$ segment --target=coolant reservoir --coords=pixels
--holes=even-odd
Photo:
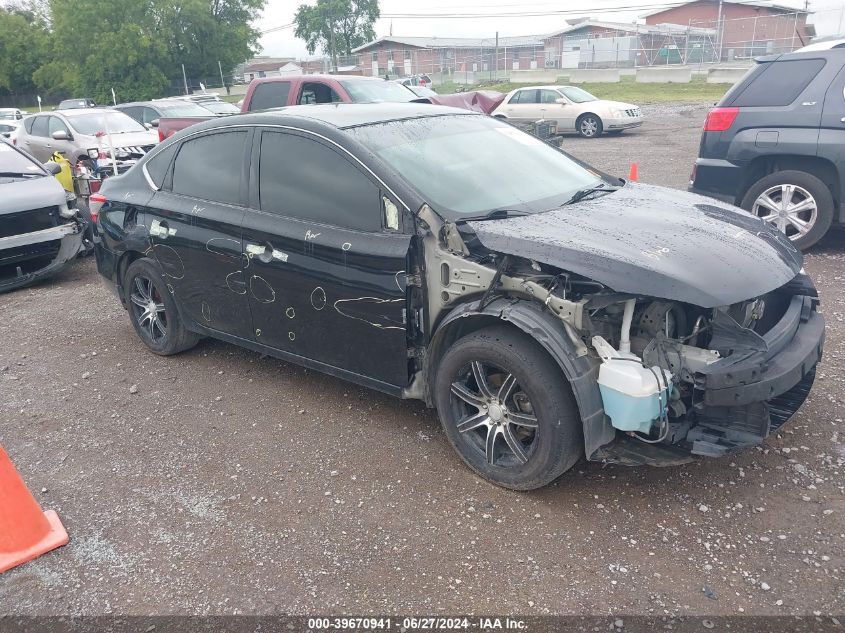
[[[592,339],[593,345],[603,360],[600,367],[598,381],[605,411],[609,416],[614,427],[624,431],[635,431],[646,434],[650,431],[652,424],[665,412],[672,387],[672,374],[668,371],[656,366],[650,369],[643,366],[641,359],[634,354],[618,351],[599,335]]]

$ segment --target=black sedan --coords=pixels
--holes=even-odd
[[[207,335],[309,367],[400,397],[421,399],[437,409],[447,436],[466,464],[491,482],[515,489],[532,489],[552,481],[582,457],[629,464],[677,464],[698,455],[717,456],[761,442],[796,412],[811,388],[825,333],[815,288],[802,271],[802,257],[784,236],[742,210],[688,193],[628,182],[608,176],[504,122],[466,111],[426,104],[339,104],[295,107],[210,121],[189,127],[156,148],[125,175],[108,179],[91,210],[97,221],[97,262],[100,273],[113,284],[141,340],[156,354],[178,354]]]

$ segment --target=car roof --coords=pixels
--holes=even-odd
[[[112,108],[103,108],[84,108],[47,112],[40,114],[58,114],[70,118],[87,115],[96,114],[102,114],[110,112],[118,112]]]
[[[216,125],[228,125],[245,123],[262,124],[278,123],[286,119],[303,119],[321,122],[340,129],[403,120],[436,116],[459,115],[479,115],[477,113],[462,109],[425,103],[361,103],[355,104],[343,103],[329,104],[299,105],[240,115],[230,115]]]
[[[181,105],[189,102],[187,99],[173,98],[162,99],[143,101],[130,102],[118,104],[115,108],[119,109],[120,108],[132,106],[144,106],[148,107],[165,106],[177,104]]]
[[[251,83],[262,83],[284,81],[290,81],[294,79],[300,79],[303,81],[329,80],[334,81],[385,81],[383,77],[378,77],[358,75],[322,74],[309,74],[305,75],[286,75],[258,78],[254,79]]]

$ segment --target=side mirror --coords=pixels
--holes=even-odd
[[[150,124],[148,124],[150,128],[156,128],[159,126],[160,120],[161,119],[153,119],[153,120],[148,123]]]
[[[57,162],[50,161],[42,164],[46,171],[52,175],[55,176],[61,173],[62,168]]]
[[[69,141],[73,139],[66,131],[62,130],[57,130],[50,135],[54,140],[61,141]]]
[[[562,97],[560,98],[555,99],[555,103],[557,104],[564,105],[568,104],[568,101]]]

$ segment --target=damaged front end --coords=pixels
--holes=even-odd
[[[448,345],[450,327],[481,315],[508,321],[537,340],[557,361],[572,388],[584,426],[585,453],[589,459],[611,463],[666,465],[688,462],[693,455],[717,456],[758,444],[779,428],[799,409],[811,389],[824,340],[824,323],[815,289],[789,250],[761,294],[719,306],[720,298],[736,298],[739,283],[694,285],[690,271],[684,269],[673,282],[670,263],[658,262],[666,280],[660,287],[680,297],[645,295],[637,287],[656,289],[654,278],[637,278],[624,261],[608,262],[593,252],[581,252],[576,264],[565,266],[557,249],[548,257],[538,243],[555,241],[538,235],[532,248],[524,248],[520,239],[532,239],[524,230],[519,240],[506,231],[487,227],[539,221],[519,218],[489,222],[456,223],[444,220],[426,205],[419,211],[427,283],[425,308],[433,341],[429,354],[434,356],[438,345]],[[763,256],[778,259],[780,246],[772,245],[769,235],[740,238],[770,244]],[[759,275],[747,287],[764,289],[767,282]],[[522,256],[526,250],[543,258]],[[700,295],[702,306],[690,301]]]
[[[84,223],[76,209],[69,207],[67,201],[55,204],[31,209],[0,213],[0,293],[31,284],[57,272],[83,249],[83,237]]]

